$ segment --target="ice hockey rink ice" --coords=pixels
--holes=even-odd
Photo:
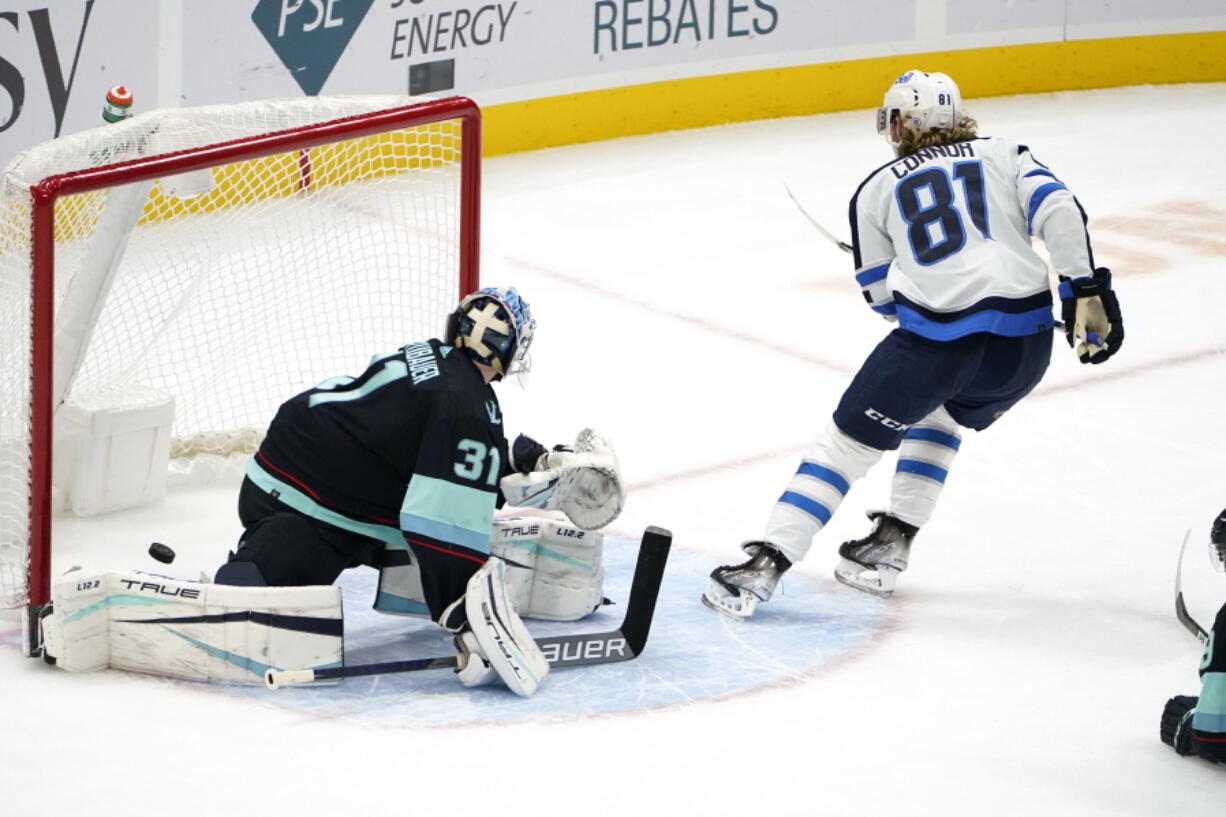
[[[1205,550],[1210,519],[1226,505],[1226,321],[1226,174],[1220,149],[1226,128],[1226,84],[1198,84],[967,100],[984,133],[1022,141],[1075,192],[1088,213],[1097,261],[1113,268],[1128,333],[1123,351],[1103,367],[1081,366],[1061,341],[1043,385],[986,434],[968,433],[934,520],[921,532],[895,598],[884,602],[840,588],[831,577],[836,544],[867,529],[863,514],[886,497],[892,457],[852,490],[839,513],[757,619],[736,626],[698,604],[706,573],[752,537],[860,362],[889,327],[864,306],[848,258],[814,231],[785,194],[785,182],[819,222],[846,236],[846,203],[862,178],[891,157],[868,111],[776,120],[576,146],[490,160],[485,166],[482,281],[519,287],[540,323],[528,388],[500,387],[508,429],[559,442],[590,424],[616,443],[630,491],[626,510],[608,533],[608,595],[623,598],[636,540],[648,523],[671,529],[676,539],[653,633],[642,658],[618,667],[558,670],[531,702],[497,690],[463,691],[446,672],[350,680],[329,690],[241,690],[118,673],[71,675],[21,657],[16,613],[0,613],[0,817],[134,814],[658,815],[1221,815],[1226,807],[1226,770],[1179,756],[1158,741],[1160,707],[1171,694],[1196,694],[1200,646],[1173,618],[1172,589],[1179,542],[1191,528],[1186,583],[1192,615],[1206,623],[1226,595],[1226,576],[1211,572]],[[175,576],[213,569],[237,537],[233,485],[175,490],[164,505],[87,521],[57,518],[57,569],[107,549],[116,567],[157,569],[144,550],[155,539],[176,547]],[[438,653],[442,641],[425,624],[369,614],[368,574],[346,577],[349,648],[360,659]],[[603,629],[621,614],[616,607],[572,629]]]

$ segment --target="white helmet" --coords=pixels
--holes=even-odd
[[[901,119],[904,129],[917,134],[934,131],[951,129],[957,125],[961,116],[961,103],[960,92],[955,82],[944,73],[913,70],[902,74],[886,92],[882,107],[878,108],[877,123],[878,134],[883,135],[895,149],[899,144],[892,139],[890,125],[896,116]]]

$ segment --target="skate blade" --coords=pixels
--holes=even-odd
[[[753,614],[759,601],[756,596],[750,594],[746,597],[721,594],[716,594],[713,588],[708,588],[701,597],[702,603],[709,608],[732,620],[744,621],[750,618]]]
[[[897,575],[900,571],[887,567],[873,569],[845,559],[836,566],[834,573],[836,580],[849,587],[882,598],[890,598],[894,592]]]

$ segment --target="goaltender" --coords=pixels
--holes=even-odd
[[[376,610],[425,614],[455,636],[460,681],[470,687],[501,679],[516,695],[533,696],[549,672],[549,663],[520,620],[520,614],[567,620],[591,611],[598,586],[575,591],[570,581],[531,596],[534,605],[543,597],[545,612],[514,608],[505,579],[507,561],[490,555],[495,509],[504,503],[562,512],[583,531],[601,528],[619,515],[625,499],[615,457],[607,443],[586,428],[572,447],[550,450],[522,434],[508,447],[494,382],[527,370],[535,323],[528,305],[513,288],[485,288],[464,297],[448,319],[444,337],[415,342],[374,358],[360,376],[332,378],[289,399],[280,407],[246,473],[237,504],[244,534],[211,583],[186,582],[137,572],[73,575],[53,590],[54,610],[42,623],[46,654],[69,671],[115,667],[201,680],[258,683],[269,668],[319,669],[343,663],[341,597],[334,582],[345,569],[367,564],[381,570]],[[591,540],[600,538],[567,528],[561,535]],[[516,563],[516,585],[534,571]]]

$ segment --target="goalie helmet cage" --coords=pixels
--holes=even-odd
[[[313,97],[154,111],[29,148],[8,164],[0,185],[0,608],[24,607],[23,646],[27,655],[38,655],[37,616],[51,596],[53,507],[65,504],[52,444],[63,433],[55,418],[73,405],[90,417],[155,402],[173,406],[169,460],[180,468],[185,462],[250,455],[282,400],[329,377],[362,372],[372,355],[439,334],[457,300],[478,287],[481,113],[468,98],[423,100],[404,97]]]

